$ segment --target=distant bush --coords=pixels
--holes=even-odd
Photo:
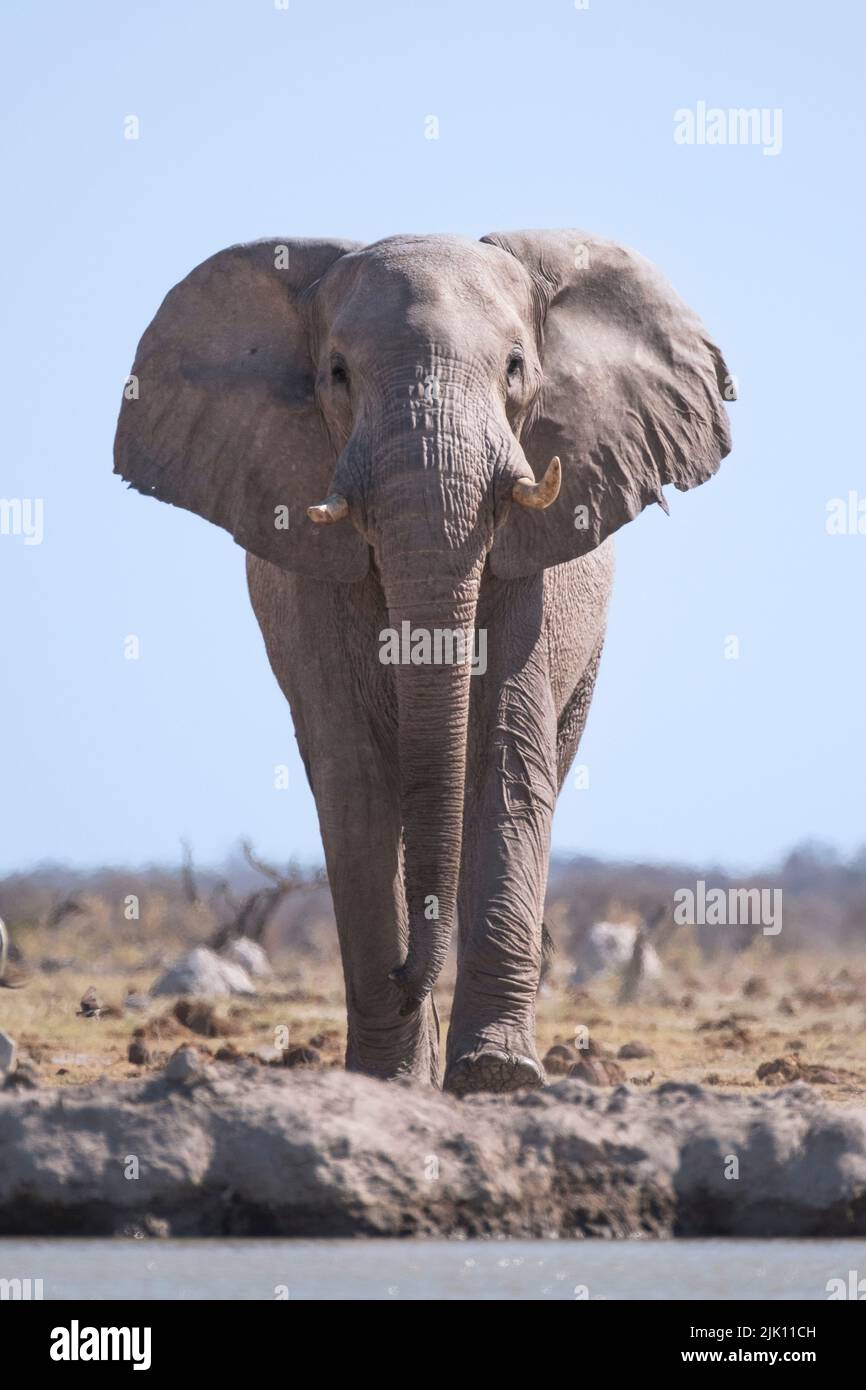
[[[53,863],[0,879],[0,913],[25,949],[28,928],[39,929],[40,938],[62,927],[67,934],[78,925],[93,947],[115,937],[141,942],[219,940],[238,932],[260,939],[267,935],[269,949],[286,949],[321,958],[336,950],[329,896],[321,870],[306,871],[293,864],[282,870],[260,862],[247,844],[220,868],[197,869],[187,852],[175,867],[74,869]],[[774,940],[782,950],[866,950],[866,847],[846,861],[829,848],[810,841],[794,848],[778,867],[739,876],[717,865],[672,865],[609,861],[583,856],[553,858],[545,914],[559,952],[574,956],[588,927],[603,919],[643,921],[662,931],[673,915],[674,892],[702,880],[713,887],[782,889],[784,930]],[[692,935],[705,955],[746,948],[755,938],[755,929],[742,926],[718,931],[709,926]],[[138,916],[130,920],[127,904],[136,898]]]
[[[717,865],[666,865],[603,861],[588,857],[560,858],[552,862],[547,903],[558,913],[560,945],[575,948],[592,923],[606,918],[644,920],[657,916],[660,926],[673,917],[674,892],[693,885],[700,879],[717,889],[765,888],[782,891],[783,929],[776,940],[783,950],[866,950],[866,847],[845,861],[833,849],[811,841],[794,848],[777,867],[746,874],[734,874]],[[747,927],[723,929],[699,928],[696,939],[705,954],[742,949],[755,939],[755,929]],[[563,926],[566,940],[561,940]]]

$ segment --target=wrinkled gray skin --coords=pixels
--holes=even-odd
[[[607,535],[661,495],[663,482],[686,489],[710,475],[727,449],[723,363],[699,324],[646,263],[617,247],[574,233],[516,233],[479,243],[456,237],[394,238],[367,248],[294,242],[288,299],[269,242],[231,249],[203,265],[169,296],[139,349],[140,399],[123,403],[115,468],[142,490],[197,511],[231,530],[247,549],[250,594],[275,674],[286,696],[318,812],[346,979],[349,1068],[385,1078],[406,1074],[438,1084],[441,1064],[432,990],[457,924],[458,973],[445,1061],[445,1086],[459,1093],[542,1085],[533,1017],[541,963],[541,922],[554,803],[582,734],[602,646],[614,562]],[[466,665],[382,665],[380,634],[405,622],[427,630],[485,629],[488,670],[472,677]],[[546,510],[528,511],[511,500],[516,480],[542,476],[553,453],[563,456],[563,493]],[[303,513],[329,493],[347,499],[348,517],[317,527]],[[274,506],[285,500],[292,516],[288,532],[272,534]]]
[[[557,792],[577,748],[595,678],[613,569],[612,542],[607,542],[588,557],[512,582],[485,574],[480,585],[476,622],[488,632],[488,671],[468,679],[468,729],[459,672],[431,668],[427,698],[434,707],[419,731],[421,765],[443,754],[434,741],[437,699],[447,701],[448,778],[441,794],[447,805],[425,824],[435,856],[445,819],[460,853],[458,978],[448,1039],[446,1084],[467,1087],[470,1079],[494,1090],[541,1082],[542,1074],[535,1047],[535,1000],[541,964],[541,917],[547,872],[551,819]],[[315,796],[339,931],[348,992],[348,1067],[386,1077],[404,1070],[438,1081],[437,1029],[428,997],[420,1009],[401,1018],[402,991],[387,976],[405,956],[407,907],[401,859],[401,759],[395,669],[378,662],[379,633],[392,624],[381,580],[372,574],[358,586],[324,585],[249,557],[250,592],[275,674],[291,706],[298,741]],[[432,867],[419,886],[432,892],[437,881]],[[429,777],[422,769],[420,794],[431,796]],[[296,663],[295,651],[310,652],[309,661]],[[460,802],[465,802],[461,839]]]

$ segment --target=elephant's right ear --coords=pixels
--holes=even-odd
[[[353,242],[275,239],[230,247],[201,264],[168,294],[141,341],[124,394],[115,441],[115,471],[141,492],[195,512],[229,531],[243,548],[286,569],[319,578],[348,582],[363,579],[369,566],[368,548],[352,526],[317,527],[308,520],[305,509],[328,491],[336,457],[314,397],[314,369],[308,346],[303,295],[338,258],[358,248]]]
[[[650,263],[622,246],[576,231],[530,231],[490,235],[481,239],[513,255],[530,275],[541,330],[543,383],[537,409],[520,442],[537,479],[555,455],[563,462],[560,498],[546,510],[513,509],[497,536],[489,560],[494,573],[503,578],[517,578],[588,553],[653,501],[665,505],[662,488],[669,483],[683,492],[710,479],[731,447],[724,401],[734,398],[733,382],[720,353],[697,318]]]

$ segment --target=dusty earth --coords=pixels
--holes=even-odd
[[[629,1003],[619,1002],[620,980],[611,977],[578,988],[571,985],[565,961],[555,966],[538,999],[538,1038],[551,1080],[592,1055],[608,1059],[607,1076],[586,1077],[606,1084],[626,1081],[637,1086],[657,1086],[666,1081],[697,1083],[714,1090],[749,1094],[804,1079],[827,1098],[846,1106],[866,1098],[866,971],[839,957],[804,954],[769,960],[758,951],[709,963],[673,960],[663,979]],[[345,1042],[345,1009],[339,964],[294,958],[276,959],[276,981],[261,984],[257,997],[219,1001],[210,1009],[184,1009],[168,998],[145,999],[160,970],[156,960],[144,965],[134,957],[127,963],[89,948],[96,961],[84,975],[74,963],[45,971],[34,967],[24,988],[0,991],[0,1027],[17,1041],[20,1056],[43,1084],[72,1088],[104,1077],[119,1081],[160,1069],[183,1041],[197,1041],[212,1052],[235,1051],[264,1063],[279,1061],[288,1050],[291,1061],[318,1070],[341,1066]],[[444,1039],[452,983],[446,976],[436,992]],[[90,1016],[79,1015],[80,1001],[91,987],[103,1009]],[[129,1049],[141,1029],[139,1059],[130,1063]],[[130,990],[145,1007],[129,1008],[123,1003]],[[77,942],[70,955],[82,958]],[[51,946],[62,950],[55,933]]]
[[[829,1106],[814,1089],[801,1083],[758,1095],[718,1094],[697,1086],[668,1083],[651,1091],[625,1086],[604,1089],[566,1078],[542,1092],[459,1101],[428,1088],[375,1081],[334,1069],[320,1073],[210,1060],[188,1046],[159,1075],[77,1088],[22,1089],[0,1095],[0,1235],[43,1234],[526,1237],[759,1235],[763,1236],[866,1235],[866,1108]]]
[[[98,941],[32,931],[21,988],[0,989],[0,1028],[18,1043],[18,1065],[0,1092],[0,1234],[50,1233],[572,1235],[866,1234],[866,973],[848,957],[764,953],[762,947],[714,961],[669,951],[663,979],[622,1003],[622,980],[614,977],[574,987],[571,962],[556,959],[538,998],[538,1033],[551,1085],[541,1093],[457,1100],[428,1089],[349,1076],[341,1069],[345,1040],[342,980],[337,962],[284,955],[254,997],[206,1002],[147,996],[150,985],[181,948],[177,940]],[[446,975],[437,991],[444,1037],[452,983]]]

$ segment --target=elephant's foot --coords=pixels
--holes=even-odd
[[[461,1056],[448,1065],[443,1089],[459,1096],[482,1091],[505,1093],[521,1089],[537,1089],[545,1084],[545,1075],[541,1064],[532,1057],[507,1051],[490,1044],[483,1044],[475,1051]]]
[[[409,1079],[421,1084],[430,1084],[438,1088],[440,1081],[439,1058],[439,1025],[432,996],[428,996],[422,1007],[409,1019],[386,1017],[373,1023],[368,1018],[362,1021],[350,1012],[345,1064],[347,1070],[362,1073],[382,1080]]]

